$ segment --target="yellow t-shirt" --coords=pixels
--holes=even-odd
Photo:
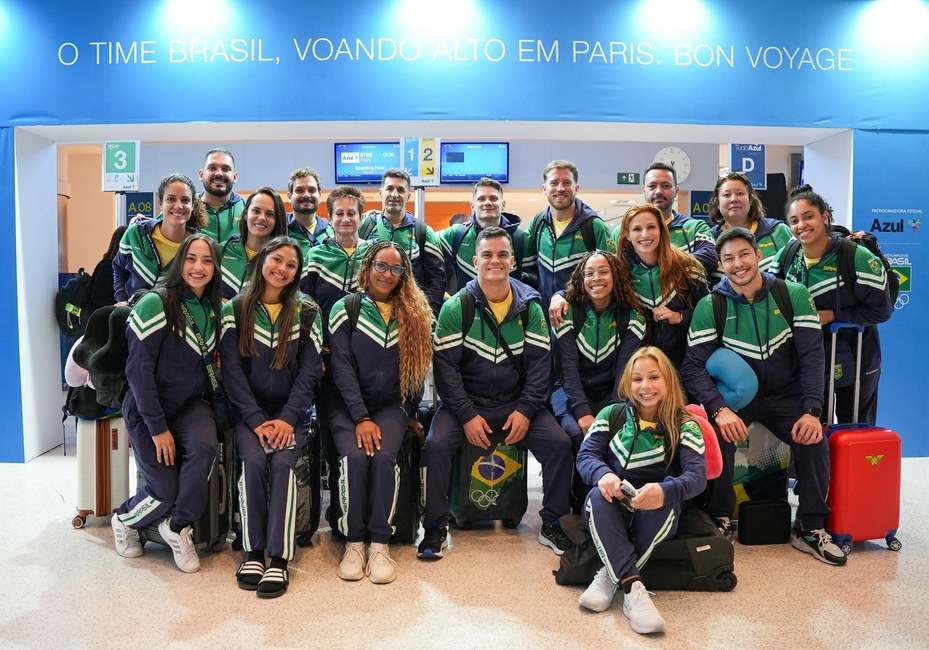
[[[759,221],[754,221],[748,228],[753,234],[757,232]],[[722,226],[722,231],[724,232],[728,230],[731,226],[727,223],[724,222]]]
[[[249,248],[246,246],[244,246],[247,257],[247,258],[250,262],[257,254],[258,256],[258,251],[254,251]]]
[[[352,257],[357,247],[344,247],[343,249],[348,257]]]
[[[512,291],[510,291],[504,301],[496,302],[488,300],[489,305],[494,316],[498,324],[502,323],[508,313],[513,301]]]
[[[158,224],[152,231],[152,239],[158,254],[161,268],[165,268],[175,257],[181,245],[181,242],[174,242],[168,239],[162,232],[161,224]]]
[[[811,268],[820,262],[821,258],[809,258],[804,255],[804,261],[808,269]]]
[[[267,303],[262,303],[267,311],[271,319],[272,323],[276,323],[282,309],[282,303],[275,303],[271,304]]]
[[[552,223],[554,234],[556,239],[559,238],[568,225],[570,224],[572,220],[560,221],[553,218]]]
[[[392,303],[386,302],[374,301],[385,323],[389,323],[392,315]]]
[[[649,429],[653,429],[653,430],[657,428],[657,424],[658,423],[646,420],[643,418],[639,418],[639,429],[642,430]]]

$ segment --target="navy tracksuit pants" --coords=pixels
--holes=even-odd
[[[747,426],[754,421],[762,424],[790,447],[796,465],[799,503],[797,518],[805,530],[823,528],[829,512],[826,500],[830,478],[829,448],[825,436],[818,444],[804,445],[793,442],[790,431],[802,412],[802,406],[799,398],[775,396],[755,399],[738,414]],[[735,505],[735,496],[732,484],[734,464],[735,444],[727,442],[718,434],[723,463],[721,476],[708,482],[706,510],[712,517],[732,517]]]
[[[399,403],[370,413],[370,417],[380,428],[382,436],[379,449],[370,457],[366,455],[364,448],[358,446],[355,434],[355,424],[341,401],[333,399],[327,406],[331,436],[337,451],[339,464],[338,499],[341,511],[337,524],[339,530],[349,542],[361,542],[367,538],[374,543],[388,543],[394,531],[392,523],[397,504],[399,483],[399,468],[396,461],[408,428],[408,417]]]
[[[680,512],[680,504],[666,504],[657,510],[637,510],[632,513],[616,501],[607,502],[596,485],[588,494],[584,510],[583,518],[611,580],[616,584],[625,579],[638,576],[641,568],[646,563],[657,544],[673,537],[677,530]]]
[[[540,513],[545,523],[553,523],[569,512],[569,500],[573,470],[572,449],[571,440],[547,409],[540,409],[530,422],[528,433],[518,446],[529,450],[538,460],[542,466],[543,482],[543,507]],[[449,510],[449,493],[451,478],[451,465],[461,445],[467,442],[461,423],[445,406],[441,406],[434,416],[423,450],[421,466],[425,469],[425,504],[424,527],[429,528],[446,524]],[[492,429],[499,432],[509,414],[515,409],[515,403],[491,408],[477,407],[478,413],[485,418]]]
[[[279,557],[289,561],[293,559],[296,533],[295,526],[297,511],[297,488],[294,470],[300,454],[306,452],[308,422],[302,421],[294,429],[295,446],[267,453],[254,432],[243,421],[237,421],[235,428],[235,443],[240,466],[238,481],[238,490],[242,532],[242,544],[245,551],[265,550],[269,557]]]
[[[174,439],[176,450],[175,465],[169,466],[158,462],[154,443],[151,435],[138,413],[131,411],[126,414],[127,427],[137,466],[145,478],[145,486],[116,509],[120,520],[129,527],[139,529],[168,516],[179,526],[190,525],[201,517],[207,506],[209,478],[217,459],[218,445],[215,417],[210,405],[198,398],[183,406],[176,415],[168,419],[168,425]]]

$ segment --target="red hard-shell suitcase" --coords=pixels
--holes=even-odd
[[[827,427],[830,454],[831,476],[827,502],[832,512],[825,524],[835,543],[848,555],[853,542],[884,538],[890,550],[898,551],[902,546],[896,535],[899,524],[902,445],[899,435],[890,429],[862,424],[842,424]],[[827,326],[832,335],[831,369],[835,367],[835,338],[840,329],[853,328],[858,330],[856,361],[854,411],[857,420],[862,336],[863,329],[861,325],[836,322]],[[832,417],[834,393],[834,370],[830,375],[828,417]]]

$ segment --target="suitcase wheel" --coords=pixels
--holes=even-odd
[[[732,572],[726,572],[718,576],[720,583],[720,591],[724,591],[726,592],[731,591],[737,586],[737,576]]]
[[[84,527],[86,523],[86,515],[79,514],[75,515],[71,521],[71,524],[74,529],[80,529]]]
[[[518,528],[520,522],[515,520],[510,519],[506,519],[502,521],[503,527],[507,529],[514,529]]]
[[[888,536],[886,539],[888,549],[895,552],[900,551],[902,547],[902,543],[894,536]]]
[[[312,546],[312,539],[313,535],[309,533],[304,532],[297,535],[296,540],[297,545],[302,548],[305,547]]]
[[[843,553],[847,556],[852,552],[852,546],[850,542],[846,542],[842,544],[841,543],[840,547]]]

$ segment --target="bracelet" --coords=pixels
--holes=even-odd
[[[712,418],[714,421],[716,418],[723,409],[728,408],[728,406],[724,405],[718,409],[713,413]]]

